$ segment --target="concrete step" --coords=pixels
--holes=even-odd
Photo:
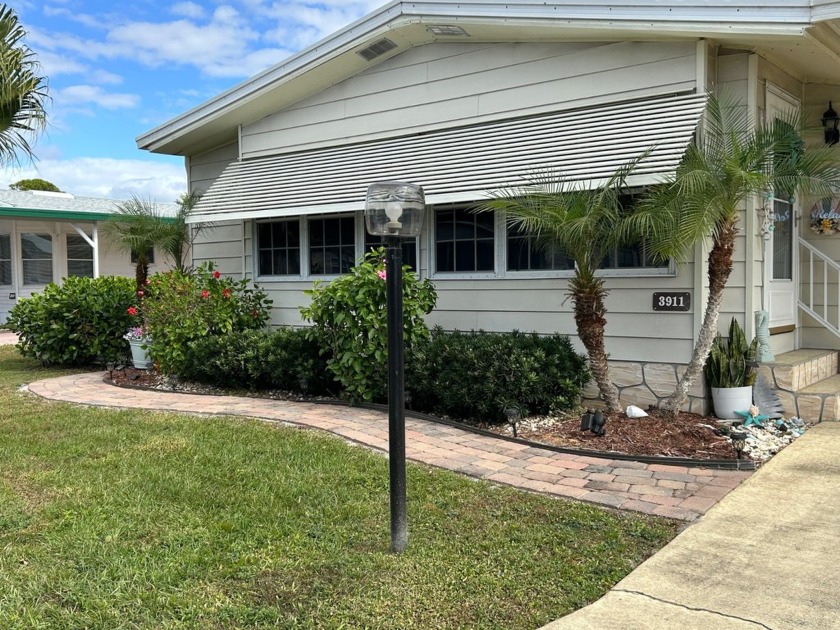
[[[761,372],[775,388],[783,405],[786,416],[797,416],[808,422],[833,421],[840,421],[840,376],[838,372],[838,351],[821,349],[801,349],[776,356],[775,362],[762,364],[759,368]]]

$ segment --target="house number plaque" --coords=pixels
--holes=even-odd
[[[691,304],[691,296],[689,292],[653,292],[653,311],[689,311]]]

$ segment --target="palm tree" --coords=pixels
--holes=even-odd
[[[34,54],[23,42],[26,32],[20,24],[14,11],[3,3],[0,7],[0,166],[16,162],[19,151],[30,159],[33,157],[33,151],[26,137],[40,131],[45,127],[46,118],[44,106],[47,99],[47,78],[39,76],[40,66]]]
[[[604,342],[606,319],[605,297],[608,293],[603,280],[596,272],[609,253],[617,246],[629,241],[631,237],[627,231],[619,229],[625,217],[620,197],[626,188],[626,180],[639,161],[645,158],[647,153],[620,169],[600,188],[589,190],[580,183],[566,180],[562,177],[538,176],[531,178],[530,184],[520,189],[498,193],[496,197],[478,206],[476,211],[503,211],[509,225],[535,237],[539,245],[548,250],[561,250],[575,262],[574,277],[569,281],[568,294],[572,301],[578,335],[587,351],[590,367],[602,398],[610,412],[617,412],[621,409],[617,389],[611,380]]]
[[[161,247],[173,259],[176,269],[182,272],[187,272],[189,267],[186,262],[186,257],[198,237],[203,231],[214,228],[215,224],[208,222],[193,224],[186,223],[200,198],[200,194],[194,191],[181,195],[177,201],[179,207],[177,212],[164,231],[164,236],[161,243]]]
[[[165,244],[170,243],[172,238],[172,219],[165,217],[155,203],[136,197],[117,205],[117,210],[102,226],[102,233],[111,239],[121,250],[132,253],[135,258],[135,277],[138,290],[145,288],[150,260],[147,253],[157,247],[164,248]]]
[[[674,391],[660,406],[674,416],[688,400],[688,392],[701,373],[715,337],[724,290],[733,267],[733,252],[738,231],[739,213],[745,202],[757,195],[773,194],[784,197],[827,198],[840,186],[840,171],[837,159],[826,146],[804,148],[801,135],[804,125],[801,116],[791,114],[784,119],[756,127],[752,124],[746,107],[731,97],[710,95],[708,102],[700,141],[691,144],[671,179],[652,189],[625,226],[633,233],[648,235],[653,256],[660,261],[668,259],[683,263],[693,250],[693,244],[711,238],[711,249],[708,256],[708,296],[702,325],[689,363]]]

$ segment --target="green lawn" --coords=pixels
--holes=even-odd
[[[202,419],[181,415],[95,409],[48,403],[17,390],[22,383],[61,373],[18,358],[11,346],[0,348],[0,628],[359,628],[535,628],[592,601],[675,534],[676,524],[533,495],[416,465],[408,468],[409,548],[401,556],[389,553],[387,460],[329,436],[232,419]]]

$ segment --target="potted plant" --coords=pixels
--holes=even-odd
[[[124,336],[125,339],[129,341],[134,367],[138,369],[147,369],[152,368],[154,364],[149,354],[148,349],[151,343],[151,338],[144,327],[140,326],[130,328]]]
[[[734,316],[730,325],[728,338],[723,338],[719,333],[714,341],[711,350],[704,367],[704,372],[711,389],[714,412],[717,417],[723,419],[738,419],[737,411],[745,412],[752,404],[752,387],[756,379],[757,372],[756,356],[758,344],[757,338],[748,344],[744,333]]]

